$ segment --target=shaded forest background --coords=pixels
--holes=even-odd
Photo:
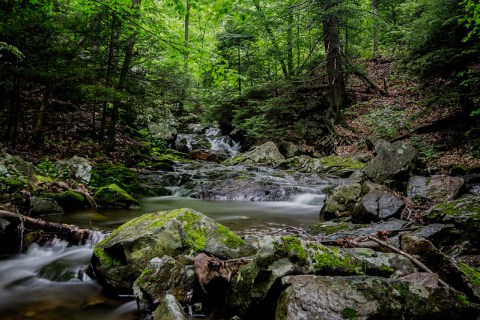
[[[105,158],[121,160],[135,166],[136,155],[162,151],[185,124],[198,122],[215,123],[246,146],[272,140],[285,147],[291,142],[307,153],[348,153],[360,150],[366,137],[379,136],[390,140],[413,139],[426,161],[439,161],[438,152],[451,150],[442,160],[446,166],[461,162],[477,164],[480,156],[480,82],[479,45],[480,5],[472,0],[322,0],[304,1],[282,0],[215,1],[179,0],[3,0],[0,5],[0,129],[2,149],[36,159],[43,157],[60,158],[80,153],[94,159]]]

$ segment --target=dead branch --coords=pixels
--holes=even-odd
[[[65,240],[72,244],[82,244],[92,235],[92,231],[88,229],[79,229],[77,226],[64,224],[55,223],[22,215],[16,213],[0,210],[0,217],[12,222],[19,222],[22,226],[22,233],[23,229],[34,230],[40,230],[44,232],[54,233],[57,237]]]
[[[368,236],[368,239],[377,243],[399,254],[404,256],[410,260],[416,265],[425,271],[431,273],[435,273],[431,270],[427,266],[411,255],[395,247],[390,245],[385,242],[371,236]],[[444,281],[440,279],[439,278],[439,283],[444,286],[448,288],[450,288],[450,286]]]

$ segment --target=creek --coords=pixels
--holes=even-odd
[[[98,231],[85,247],[68,247],[64,241],[55,240],[40,247],[36,244],[32,245],[22,254],[0,261],[0,314],[3,319],[135,319],[136,305],[129,297],[113,299],[104,295],[100,285],[85,274],[92,254],[92,246],[104,237],[105,233],[112,230],[127,221],[146,213],[185,207],[192,208],[203,213],[247,238],[275,232],[289,226],[304,227],[318,222],[318,216],[325,197],[323,190],[330,185],[339,183],[338,179],[314,174],[304,174],[254,166],[240,166],[228,167],[217,164],[197,162],[177,165],[174,172],[160,172],[144,173],[142,178],[165,185],[173,192],[171,196],[146,198],[140,199],[140,206],[128,209],[103,209],[69,212],[62,216],[50,216],[46,218],[51,221],[73,224]],[[213,144],[212,147],[225,151],[232,155],[232,141],[221,138],[225,145]]]

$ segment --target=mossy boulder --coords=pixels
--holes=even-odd
[[[103,241],[96,245],[92,261],[93,268],[100,281],[109,288],[121,292],[131,292],[132,285],[144,270],[151,259],[167,255],[175,258],[181,255],[188,255],[200,252],[206,252],[222,258],[230,258],[246,256],[254,252],[252,247],[228,229],[202,214],[192,209],[179,209],[170,211],[162,211],[141,216],[128,222],[117,229]]]
[[[464,186],[464,179],[461,177],[453,177],[445,175],[435,175],[430,177],[414,176],[409,179],[407,190],[407,194],[410,199],[415,202],[425,202],[433,204],[441,203],[442,202],[456,199],[460,193],[461,190]]]
[[[359,276],[341,277],[300,275],[286,277],[281,280],[281,286],[284,288],[278,300],[275,315],[275,320],[320,319],[339,320],[348,319],[476,319],[480,311],[470,303],[467,298],[454,290],[442,287],[429,287],[418,284],[384,278]]]
[[[223,164],[228,165],[251,164],[255,165],[260,164],[270,166],[275,166],[285,159],[278,149],[276,144],[270,141],[262,145],[258,146],[251,150],[247,152],[241,154],[235,158],[229,159],[223,162]]]
[[[480,242],[480,235],[478,231],[480,228],[480,195],[476,195],[474,196],[466,196],[456,200],[448,201],[438,204],[422,214],[424,220],[429,223],[449,223],[455,225],[455,227],[463,231],[462,235],[464,240],[471,240],[475,248]]]
[[[320,212],[320,216],[322,216],[325,220],[329,220],[342,217],[351,215],[357,201],[361,197],[361,192],[362,186],[358,183],[352,183],[350,184],[343,184],[335,187],[327,197],[325,203]]]
[[[64,212],[57,202],[53,199],[41,197],[30,197],[30,205],[29,214],[30,216],[51,215],[56,215],[63,214]]]
[[[64,209],[82,209],[88,207],[89,203],[83,194],[70,190],[58,193],[45,193],[41,195],[44,197],[53,199]]]
[[[26,161],[17,156],[13,156],[9,154],[3,153],[5,154],[0,155],[0,176],[4,175],[5,176],[18,176],[31,178],[38,173],[35,167],[32,163]]]
[[[94,200],[101,206],[110,207],[129,207],[133,205],[138,205],[138,201],[131,196],[124,190],[115,184],[111,184],[104,187],[99,188],[96,192],[94,196]]]
[[[330,156],[319,158],[313,158],[306,156],[300,156],[288,159],[280,163],[277,167],[281,169],[293,169],[301,172],[312,173],[327,173],[343,177],[347,177],[357,170],[362,170],[365,166],[365,164],[351,157],[347,157],[335,155],[330,155]]]
[[[393,274],[402,275],[416,270],[408,259],[394,254],[387,255],[368,249],[351,250],[325,246],[315,242],[305,241],[293,236],[275,237],[270,236],[260,240],[258,252],[252,261],[240,268],[236,276],[231,282],[231,287],[227,299],[227,306],[239,315],[248,319],[259,310],[270,307],[264,305],[278,280],[285,276],[299,274],[314,274],[342,276],[347,275],[371,274],[388,276]]]

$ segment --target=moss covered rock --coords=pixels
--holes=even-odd
[[[361,195],[361,185],[357,183],[353,183],[351,184],[345,184],[335,187],[327,197],[325,203],[320,212],[320,215],[326,220],[330,220],[332,219],[350,215],[353,211],[355,205],[357,201]]]
[[[138,201],[131,196],[124,190],[115,184],[111,184],[104,187],[99,188],[96,192],[94,196],[95,201],[101,206],[112,207],[129,207],[133,205],[137,205]]]
[[[110,288],[122,292],[130,292],[134,281],[138,278],[152,258],[168,255],[174,258],[178,256],[201,252],[207,252],[222,258],[229,258],[245,256],[253,253],[253,248],[232,232],[204,215],[192,209],[178,209],[171,211],[163,211],[144,215],[132,220],[121,226],[102,242],[96,245],[92,262],[95,272],[100,280]]]
[[[262,145],[258,146],[253,149],[234,158],[224,161],[223,164],[228,165],[251,164],[260,164],[272,166],[275,166],[285,159],[278,149],[276,144],[270,141]]]
[[[259,310],[263,309],[263,303],[272,290],[275,290],[274,285],[284,276],[299,274],[343,275],[378,274],[387,276],[392,274],[403,275],[416,270],[408,259],[394,254],[377,253],[369,249],[350,250],[324,246],[315,242],[305,241],[293,236],[285,236],[283,237],[266,237],[260,241],[260,247],[254,259],[247,264],[241,267],[233,280],[227,300],[228,307],[241,316],[249,319]]]
[[[348,319],[475,319],[479,311],[461,294],[451,289],[440,287],[433,288],[401,281],[397,281],[378,277],[365,277],[361,276],[345,277],[311,276],[291,276],[281,279],[281,285],[285,288],[278,299],[275,320],[318,319],[340,320]]]
[[[45,193],[41,196],[53,199],[64,209],[82,209],[88,206],[89,204],[84,195],[81,194],[74,191],[69,190],[64,192],[56,193]]]

